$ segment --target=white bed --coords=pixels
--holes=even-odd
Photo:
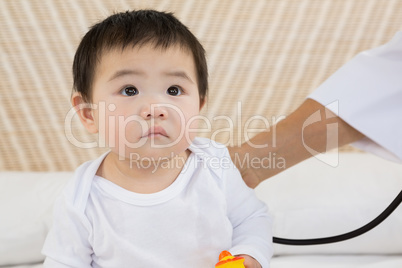
[[[256,190],[259,197],[266,201],[274,218],[274,236],[286,238],[310,238],[334,235],[350,231],[365,224],[375,217],[389,204],[402,188],[402,165],[386,161],[371,155],[358,153],[340,153],[338,167],[332,167],[315,159],[308,160],[261,184]],[[0,212],[2,216],[0,225],[0,267],[40,268],[43,258],[40,251],[51,222],[51,212],[53,202],[72,172],[1,172],[0,177]],[[322,246],[306,246],[302,247],[275,245],[275,255],[271,263],[271,268],[312,268],[317,267],[356,268],[360,267],[375,268],[393,268],[402,267],[402,207],[399,207],[386,221],[370,232],[353,240]]]

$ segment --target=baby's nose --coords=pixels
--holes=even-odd
[[[162,105],[155,104],[151,104],[149,105],[144,105],[141,110],[141,117],[146,120],[149,119],[153,118],[166,119],[168,118],[168,112],[166,108]]]

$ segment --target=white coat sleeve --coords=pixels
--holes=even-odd
[[[57,200],[54,207],[54,218],[53,225],[49,232],[42,250],[42,254],[46,256],[44,264],[44,268],[82,268],[91,267],[92,257],[92,248],[88,241],[89,241],[90,231],[90,225],[83,213],[81,213],[67,201],[64,195],[62,195]]]
[[[351,145],[393,161],[402,162],[402,48],[402,32],[398,32],[390,42],[379,47],[360,53],[343,66],[321,85],[308,97],[327,107],[355,129],[364,134],[365,138]]]
[[[268,268],[270,260],[273,254],[272,229],[272,219],[268,213],[268,209],[266,205],[256,197],[254,190],[250,189],[244,182],[237,168],[231,163],[228,168],[224,168],[223,177],[225,184],[224,189],[227,201],[228,216],[233,228],[232,248],[229,250],[233,255],[244,254],[248,255],[254,258],[260,263],[263,268]],[[226,158],[230,159],[229,153]]]

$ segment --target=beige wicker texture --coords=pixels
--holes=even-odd
[[[308,94],[343,64],[359,52],[379,45],[389,40],[402,26],[402,0],[205,0],[124,1],[104,0],[0,0],[0,52],[1,58],[0,81],[0,170],[41,171],[73,170],[82,162],[95,157],[106,148],[83,149],[72,144],[68,138],[83,142],[98,140],[95,136],[88,135],[75,116],[72,135],[66,133],[65,120],[71,107],[69,101],[72,85],[71,66],[76,47],[88,27],[115,11],[145,8],[172,11],[193,31],[207,50],[210,75],[210,91],[208,104],[202,112],[212,122],[212,132],[200,135],[206,137],[213,137],[220,142],[236,144],[245,139],[243,135],[238,135],[238,126],[244,126],[247,119],[255,115],[262,115],[272,124],[273,119],[287,114],[297,107]],[[231,132],[218,130],[229,127],[226,119],[213,120],[217,116],[227,116],[233,119],[235,129]],[[263,127],[262,121],[254,121],[253,127]]]

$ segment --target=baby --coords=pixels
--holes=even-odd
[[[79,167],[55,205],[53,226],[48,235],[43,251],[46,256],[45,267],[109,267],[114,268],[137,267],[180,267],[203,268],[214,267],[221,251],[228,250],[234,255],[244,256],[246,267],[269,267],[269,260],[272,254],[271,220],[267,213],[267,208],[244,183],[238,171],[234,166],[225,147],[207,139],[194,137],[200,111],[206,100],[208,84],[207,66],[203,47],[190,31],[171,14],[150,10],[142,10],[115,14],[93,26],[83,38],[77,50],[73,63],[74,89],[72,102],[82,123],[89,132],[98,134],[101,140],[110,150],[97,159],[85,163]]]

